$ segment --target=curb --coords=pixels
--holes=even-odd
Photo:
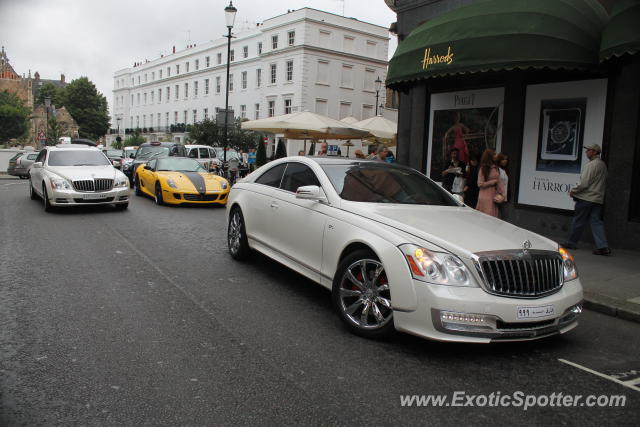
[[[616,298],[600,294],[584,291],[584,308],[604,314],[640,323],[640,305]]]

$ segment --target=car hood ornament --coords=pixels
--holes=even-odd
[[[525,251],[531,249],[532,245],[530,241],[529,240],[525,240],[522,245],[522,246]]]

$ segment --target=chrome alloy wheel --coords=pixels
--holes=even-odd
[[[392,318],[392,311],[389,287],[386,275],[383,266],[379,261],[371,259],[361,259],[351,264],[344,272],[340,280],[339,293],[339,308],[344,314],[356,327],[367,330],[379,329],[387,325]]]
[[[228,244],[230,251],[233,255],[237,255],[240,251],[241,247],[242,231],[242,221],[240,213],[237,209],[233,213],[229,223],[228,234]]]

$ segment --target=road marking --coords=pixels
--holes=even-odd
[[[556,359],[561,362],[590,373],[595,375],[606,379],[634,390],[640,392],[640,387],[636,386],[637,379],[632,380],[628,381],[622,381],[612,376],[607,375],[586,367],[570,361],[563,359]]]

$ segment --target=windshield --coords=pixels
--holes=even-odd
[[[122,157],[123,155],[123,154],[122,150],[107,150],[105,154],[109,157]]]
[[[201,167],[200,163],[192,159],[186,158],[169,157],[167,158],[158,159],[157,164],[157,171],[172,171],[195,172],[206,172],[206,170]]]
[[[229,149],[227,150],[226,159],[228,161],[233,158],[240,160],[240,157],[237,151],[233,149]],[[218,147],[214,147],[214,149],[216,153],[216,157],[221,160],[223,160],[224,152],[224,148]]]
[[[49,155],[48,166],[94,166],[111,165],[111,163],[102,152],[90,150],[68,150],[55,151],[51,151]]]
[[[139,148],[137,152],[135,157],[137,160],[146,158],[155,157],[162,155],[169,155],[169,147],[155,146],[144,146]]]
[[[384,163],[358,163],[333,165],[327,164],[322,167],[340,197],[346,200],[359,202],[378,203],[389,203],[448,206],[457,206],[457,204],[446,191],[425,176],[412,169],[389,166]]]

